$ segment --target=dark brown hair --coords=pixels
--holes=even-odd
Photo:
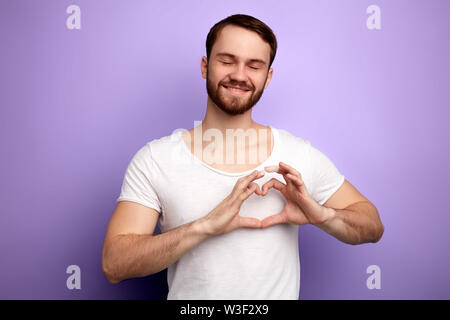
[[[206,43],[206,50],[207,58],[208,60],[213,46],[220,32],[225,26],[230,24],[244,28],[255,32],[259,34],[263,40],[269,44],[271,49],[270,56],[270,60],[269,67],[271,66],[275,57],[277,49],[277,42],[276,37],[271,28],[261,21],[251,16],[242,14],[236,14],[228,17],[220,21],[213,26],[210,30],[207,36]]]

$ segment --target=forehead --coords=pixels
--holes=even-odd
[[[256,32],[240,27],[232,25],[227,25],[220,31],[211,51],[211,56],[214,56],[216,53],[225,51],[245,60],[250,59],[260,59],[265,61],[268,63],[270,59],[270,45],[261,38]]]

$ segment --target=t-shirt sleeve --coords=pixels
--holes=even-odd
[[[150,174],[153,167],[153,160],[151,156],[150,146],[147,144],[138,151],[133,157],[126,170],[121,189],[120,195],[116,201],[118,202],[123,200],[136,202],[153,209],[161,213],[161,205],[155,189],[150,178]]]
[[[322,206],[339,188],[344,182],[345,178],[343,174],[341,174],[332,161],[322,152],[310,144],[310,142],[306,140],[308,146],[311,169],[311,196]]]

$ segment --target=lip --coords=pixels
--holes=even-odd
[[[222,85],[228,92],[234,95],[244,95],[251,91],[251,90],[247,88],[243,88],[235,86],[228,86]],[[241,92],[234,92],[228,88],[233,88],[238,89],[243,91]]]

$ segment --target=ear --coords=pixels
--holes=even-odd
[[[207,72],[208,62],[206,57],[204,56],[203,55],[201,62],[201,66],[202,78],[206,79],[208,77],[206,76]]]
[[[268,74],[264,87],[265,90],[267,88],[269,83],[271,80],[273,72],[273,68],[270,68],[268,72]]]

